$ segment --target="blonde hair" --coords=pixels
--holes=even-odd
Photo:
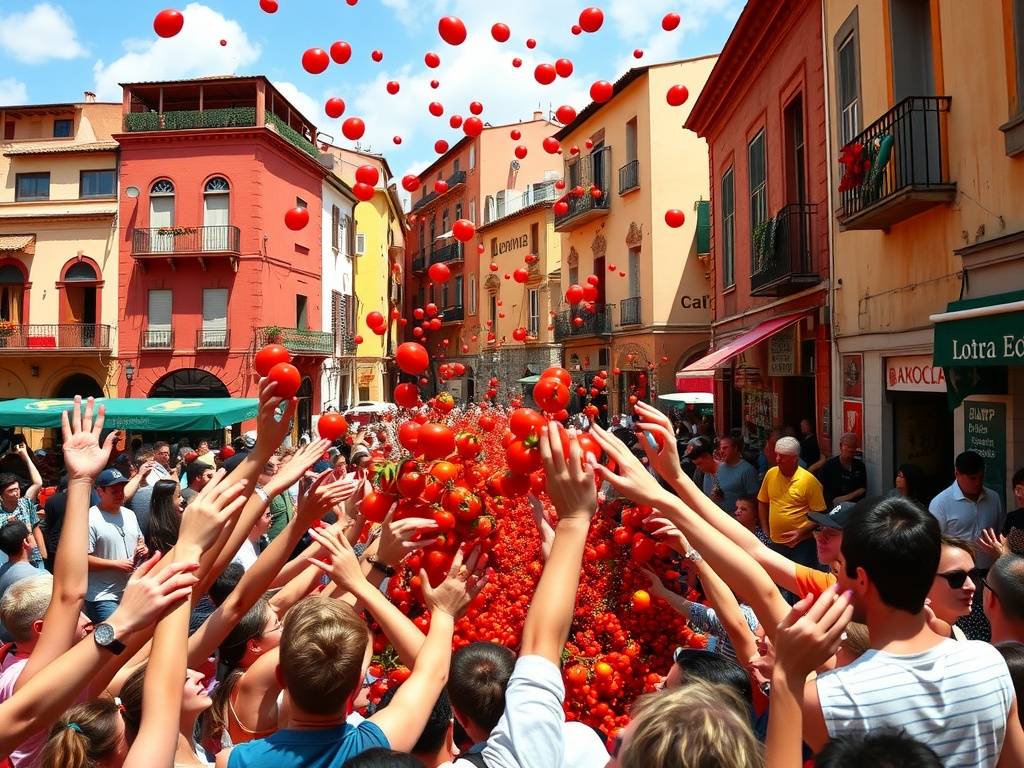
[[[32,640],[32,626],[34,622],[43,619],[51,599],[53,584],[53,576],[41,572],[39,576],[32,576],[17,582],[8,588],[0,602],[0,621],[15,641],[24,643]]]
[[[357,689],[362,675],[362,664],[370,636],[366,624],[348,604],[319,595],[304,598],[290,609],[285,618],[279,652],[281,673],[288,693],[295,705],[306,713],[323,715],[342,714],[349,699]]]
[[[120,741],[120,730],[117,722],[121,717],[118,706],[112,699],[104,698],[73,706],[64,712],[51,728],[40,758],[41,768],[93,768],[101,761],[113,755]]]
[[[676,768],[680,766],[699,766],[703,768],[762,768],[764,764],[763,750],[753,733],[749,720],[748,708],[736,693],[724,686],[694,679],[678,688],[644,696],[636,701],[631,711],[632,729],[618,757],[620,768]]]

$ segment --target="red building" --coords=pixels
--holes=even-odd
[[[264,77],[230,77],[123,85],[123,132],[115,137],[120,144],[119,269],[119,393],[134,397],[216,396],[253,397],[257,394],[253,354],[275,336],[291,351],[302,374],[299,429],[309,428],[309,414],[320,411],[320,365],[334,349],[333,336],[321,331],[321,201],[324,172],[315,146],[316,130]],[[308,208],[309,224],[296,232],[285,226],[285,211],[298,206]]]
[[[776,426],[798,427],[801,418],[811,420],[826,451],[829,445],[830,355],[827,301],[829,274],[828,223],[829,219],[823,59],[820,4],[809,0],[751,0],[746,5],[685,125],[708,140],[711,182],[714,298],[711,354],[680,372],[682,377],[714,376],[717,430],[746,426],[757,439]]]

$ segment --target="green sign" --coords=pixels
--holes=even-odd
[[[96,401],[106,406],[105,427],[110,428],[143,431],[210,431],[224,428],[256,417],[258,406],[258,399],[233,398],[105,398]],[[72,408],[73,400],[24,398],[0,402],[0,426],[47,428],[59,428],[61,424],[61,413]]]
[[[1017,310],[989,312],[981,316],[944,320],[936,323],[934,334],[934,365],[944,367],[1002,366],[1024,365],[1024,308]],[[1015,305],[1024,302],[1024,292],[1015,292],[949,303],[947,313]]]
[[[984,458],[986,467],[985,474],[985,486],[997,492],[1002,500],[1004,510],[1006,502],[1005,494],[1007,454],[1007,405],[1002,402],[975,400],[968,400],[963,403],[964,415],[964,450],[973,450]]]

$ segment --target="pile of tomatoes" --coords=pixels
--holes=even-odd
[[[432,518],[438,530],[421,535],[438,541],[410,555],[385,587],[389,598],[425,632],[429,627],[429,614],[424,608],[419,574],[421,566],[432,584],[442,581],[458,548],[466,541],[487,553],[492,571],[488,585],[456,626],[455,647],[478,641],[498,642],[517,651],[527,610],[543,567],[540,537],[528,499],[530,492],[543,501],[549,521],[554,522],[554,512],[545,494],[546,480],[539,453],[540,430],[551,416],[523,407],[507,412],[486,405],[472,413],[454,408],[454,403],[435,398],[429,410],[398,418],[395,443],[384,447],[391,455],[378,455],[374,468],[374,491],[363,500],[363,511],[372,521],[380,521],[394,503],[397,517]],[[669,667],[674,646],[702,647],[705,639],[689,630],[684,619],[662,606],[653,606],[641,565],[656,572],[669,584],[679,581],[678,563],[667,546],[652,537],[643,522],[650,511],[619,500],[600,503],[588,538],[572,627],[563,655],[566,718],[586,722],[609,735],[625,725],[630,703],[644,692],[654,690]],[[373,673],[379,678],[369,693],[372,701],[408,676],[408,669],[398,663],[385,637],[375,634]],[[589,434],[578,436],[582,452],[601,458],[601,448]],[[562,431],[563,449],[568,450],[569,433]]]

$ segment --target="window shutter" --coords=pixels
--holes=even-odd
[[[225,330],[227,326],[227,309],[228,293],[227,289],[203,289],[203,330]]]
[[[166,331],[171,331],[172,301],[172,292],[168,290],[149,290],[148,322],[149,330]]]
[[[365,252],[365,241],[366,237],[365,234],[360,233],[356,234],[355,241],[355,248],[354,253],[357,255],[363,255]]]
[[[356,237],[355,224],[352,217],[346,215],[345,218],[346,242],[346,247],[348,255],[354,255],[356,252]]]
[[[339,247],[340,214],[339,206],[332,206],[331,218],[332,226],[331,224],[332,232],[331,236],[332,240],[332,246],[336,251]]]
[[[710,239],[711,235],[710,214],[710,201],[702,200],[696,203],[697,218],[696,227],[696,252],[699,254],[706,254],[710,253]]]

